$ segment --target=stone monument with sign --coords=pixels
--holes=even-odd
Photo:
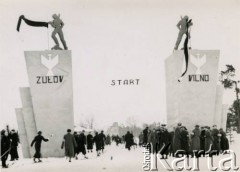
[[[25,128],[25,132],[27,136],[28,145],[31,145],[30,141],[34,138],[32,136],[37,134],[36,131],[42,131],[44,136],[49,139],[49,142],[42,144],[41,152],[43,157],[59,157],[64,156],[64,152],[61,148],[61,144],[63,139],[63,135],[65,134],[67,129],[73,129],[74,125],[73,112],[73,97],[72,74],[72,64],[71,51],[67,50],[52,50],[50,51],[25,51],[25,57],[26,63],[30,86],[29,92],[30,96],[24,96],[26,97],[30,97],[31,102],[22,98],[23,106],[24,106],[24,102],[28,102],[28,106],[29,111],[24,115],[28,118],[23,118]],[[19,122],[18,126],[23,126],[23,124]],[[29,123],[33,123],[30,128]],[[24,152],[32,152],[30,151],[24,150]],[[30,108],[30,107],[32,107],[32,112]],[[24,107],[22,108],[24,111]]]
[[[184,56],[184,52],[181,50],[176,50],[172,55],[165,60],[166,88],[167,112],[167,122],[169,127],[171,128],[177,125],[178,121],[182,123],[190,129],[193,129],[196,124],[203,126],[211,126],[215,124],[221,127],[223,122],[222,116],[222,99],[223,89],[217,85],[218,77],[218,69],[220,50],[189,50],[188,69],[186,73],[182,78],[181,83],[178,80],[186,64]]]

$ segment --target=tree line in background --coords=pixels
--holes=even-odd
[[[238,84],[240,81],[236,79],[236,75],[235,74],[236,72],[235,68],[231,65],[226,65],[226,69],[221,71],[220,74],[220,81],[223,85],[225,89],[233,89],[236,95],[236,98],[233,102],[233,103],[229,109],[229,113],[227,115],[227,128],[231,128],[232,127],[237,130],[237,133],[240,133],[240,104],[239,97],[240,89],[238,88]]]

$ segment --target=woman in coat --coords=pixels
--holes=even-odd
[[[89,134],[87,136],[87,148],[88,152],[91,151],[92,153],[93,145],[93,137],[90,131]]]
[[[36,159],[37,158],[39,163],[40,161],[41,163],[41,145],[42,141],[43,141],[47,142],[48,140],[49,139],[45,139],[42,135],[42,132],[40,131],[39,130],[38,134],[34,139],[31,144],[31,148],[35,142],[35,151],[36,151],[34,155],[34,162],[36,162],[35,158]]]

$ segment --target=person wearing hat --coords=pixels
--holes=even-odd
[[[205,147],[204,145],[205,149],[205,153],[210,153],[211,149],[212,151],[213,138],[211,133],[210,128],[211,127],[207,126],[205,128]]]
[[[219,130],[217,129],[217,125],[213,125],[212,128],[211,134],[213,138],[213,141],[212,150],[216,150],[217,152],[217,156],[219,154],[220,148],[220,143]]]
[[[88,158],[86,155],[86,147],[85,149],[86,141],[86,137],[84,133],[85,133],[85,129],[84,131],[83,129],[79,136],[78,143],[77,143],[79,147],[79,153],[82,153],[83,154],[85,159],[89,159]]]
[[[201,130],[200,139],[200,150],[205,150],[205,136],[206,138],[205,134],[206,128],[203,126],[201,126]],[[203,154],[203,156],[204,156],[204,155]]]
[[[42,135],[42,133],[43,132],[39,131],[37,136],[35,136],[35,137],[31,144],[31,148],[35,143],[35,150],[34,159],[33,157],[34,162],[37,162],[36,159],[37,157],[39,163],[40,162],[42,162],[40,158],[41,158],[41,145],[42,141],[43,141],[47,142],[48,140],[49,139],[45,139]]]
[[[168,147],[171,140],[171,138],[169,137],[171,137],[166,127],[166,124],[162,124],[161,127],[159,138],[159,149],[161,150],[160,154],[162,155],[161,159],[167,159],[167,157],[169,153],[169,147]]]
[[[91,151],[92,152],[94,140],[93,142],[93,136],[90,131],[89,134],[87,136],[87,148],[88,152]]]
[[[148,137],[149,142],[152,146],[151,149],[152,147],[151,152],[152,154],[156,154],[158,150],[159,141],[158,134],[155,128],[152,130],[153,131],[149,133],[149,139]]]
[[[226,138],[226,133],[224,132],[222,128],[221,127],[219,131],[221,135],[220,138],[220,143],[221,151],[224,151],[229,149],[229,142],[227,136]]]
[[[75,156],[74,153],[74,148],[78,147],[77,146],[76,140],[75,139],[73,135],[72,133],[71,135],[71,129],[67,129],[67,134],[64,135],[63,140],[63,141],[61,146],[62,150],[65,145],[65,156],[69,158],[69,162],[71,162],[71,158]]]
[[[9,138],[10,137],[6,136],[5,132],[7,131],[3,130],[1,132],[1,154],[2,168],[8,168],[7,164],[6,163],[8,156],[10,148],[11,143]]]
[[[199,127],[201,126],[197,125],[196,125],[194,129],[192,130],[191,139],[191,148],[192,154],[195,150],[196,154],[195,152],[195,156],[197,156],[197,152],[196,151],[199,151],[200,149],[200,139],[201,131]]]
[[[10,151],[11,159],[10,161],[18,160],[19,157],[18,154],[17,146],[18,148],[19,138],[17,133],[16,133],[14,129],[12,129],[9,136],[11,140],[11,149]]]
[[[190,140],[189,133],[186,127],[185,126],[181,126],[181,149],[184,150],[188,158],[188,156],[190,152]]]
[[[175,129],[173,137],[173,152],[174,156],[175,154],[178,150],[181,150],[181,125],[183,124],[179,123],[178,123],[176,128]]]
[[[104,149],[106,137],[103,130],[102,130],[100,134],[99,135],[101,142],[100,141],[101,144],[101,148],[103,154],[104,150]]]
[[[130,152],[131,147],[133,144],[133,136],[128,130],[125,136],[125,148],[129,150]]]
[[[101,152],[100,154],[101,146],[101,138],[99,136],[98,132],[96,132],[94,137],[93,140],[95,142],[96,148],[97,156],[100,156]]]

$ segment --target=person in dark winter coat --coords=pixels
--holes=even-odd
[[[205,129],[206,131],[205,127],[201,127],[200,141],[200,150],[205,150]]]
[[[121,139],[118,135],[114,137],[115,143],[116,141],[116,146],[118,146],[118,145],[121,141]]]
[[[211,134],[210,127],[206,126],[208,127],[205,127],[205,147],[204,145],[205,149],[205,153],[209,153],[212,149],[213,139]]]
[[[111,145],[111,139],[110,135],[107,135],[105,142],[106,145]]]
[[[79,153],[82,153],[83,154],[85,159],[87,159],[86,152],[86,147],[85,149],[86,141],[85,130],[83,130],[80,134],[79,136],[78,143],[77,143],[79,147]]]
[[[11,143],[9,137],[5,135],[6,131],[4,130],[2,130],[1,133],[1,154],[2,168],[8,168],[8,165],[7,167],[6,163],[10,149]]]
[[[133,143],[133,135],[128,131],[125,136],[125,148],[129,150],[129,152]]]
[[[93,137],[90,131],[89,134],[87,136],[87,148],[88,152],[91,151],[92,153],[93,146],[93,142],[94,144],[93,139]]]
[[[35,151],[36,151],[34,155],[34,162],[36,162],[35,158],[36,159],[37,158],[39,163],[40,161],[41,163],[41,145],[42,141],[43,141],[47,142],[48,140],[49,139],[45,139],[42,135],[42,132],[40,131],[39,130],[38,134],[34,139],[31,144],[31,148],[35,143]]]
[[[182,124],[180,123],[179,122],[174,132],[173,141],[173,150],[175,156],[175,153],[179,150],[181,150],[181,128]]]
[[[96,132],[94,138],[93,139],[95,143],[96,148],[97,156],[100,156],[101,152],[100,154],[101,146],[101,138],[98,133],[99,132]]]
[[[74,154],[76,159],[78,159],[79,149],[79,145],[78,144],[79,140],[79,136],[77,132],[74,132],[73,135],[77,144],[77,147],[74,147]]]
[[[196,124],[195,129],[193,129],[191,136],[191,150],[192,154],[194,152],[196,153],[194,154],[196,157],[197,153],[196,151],[198,151],[200,150],[200,139],[201,131],[198,124],[197,126]]]
[[[226,133],[224,132],[222,128],[220,128],[220,131],[219,131],[221,135],[221,140],[220,144],[221,148],[222,151],[229,150],[229,142],[227,136],[226,138]]]
[[[174,126],[173,131],[169,132],[170,142],[171,143],[169,151],[169,152],[172,157],[174,152],[173,145],[173,140],[175,128]]]
[[[105,144],[106,137],[103,130],[102,130],[100,134],[99,134],[101,146],[102,153],[103,153]]]
[[[159,142],[158,134],[156,130],[157,129],[153,129],[153,131],[149,133],[148,142],[152,145],[151,148],[152,148],[151,151],[152,154],[156,154],[158,150]]]
[[[143,145],[144,145],[148,143],[148,136],[149,130],[148,132],[148,127],[146,127],[143,131]]]
[[[77,144],[74,137],[71,133],[71,129],[68,129],[67,132],[68,133],[64,135],[62,144],[61,148],[63,149],[64,145],[65,147],[65,156],[69,158],[69,162],[71,162],[71,158],[74,157],[74,147],[77,147]]]
[[[18,154],[17,146],[18,148],[19,139],[18,135],[15,131],[14,129],[13,129],[10,134],[9,136],[11,140],[11,148],[10,153],[11,157],[11,161],[18,160],[19,157]]]
[[[139,146],[141,147],[143,144],[143,132],[141,132],[139,136]]]
[[[181,149],[185,151],[186,155],[188,156],[190,152],[190,143],[189,134],[186,127],[184,126],[182,126],[181,129]]]
[[[168,153],[169,155],[169,150],[170,136],[165,124],[162,124],[161,126],[161,130],[159,140],[159,144],[160,154],[162,155],[161,159],[167,159]],[[165,158],[164,156],[165,154]]]
[[[213,141],[212,150],[216,150],[217,152],[217,154],[219,154],[220,148],[220,137],[219,132],[216,125],[213,125],[212,129],[211,134],[213,138]]]

